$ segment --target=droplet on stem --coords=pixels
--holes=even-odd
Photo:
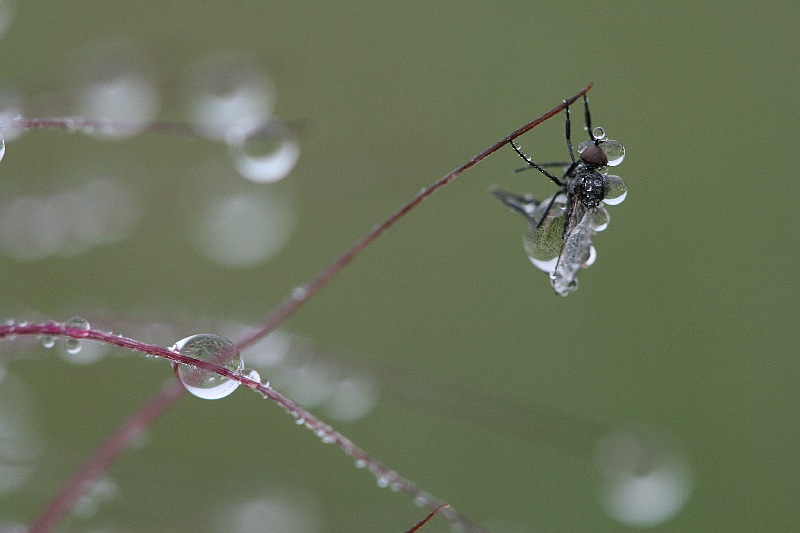
[[[174,345],[172,349],[184,355],[221,366],[235,372],[241,372],[244,367],[241,356],[231,341],[221,336],[213,334],[198,334],[183,339]],[[179,379],[187,391],[200,398],[207,399],[218,399],[228,396],[239,386],[238,382],[215,373],[181,364],[177,368],[176,372]]]

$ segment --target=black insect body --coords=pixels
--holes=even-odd
[[[594,262],[596,252],[591,240],[592,235],[607,228],[609,217],[604,205],[614,205],[623,201],[628,191],[621,177],[607,174],[607,167],[618,165],[624,158],[624,148],[618,141],[607,139],[602,127],[592,129],[588,102],[584,94],[585,121],[589,139],[578,146],[579,159],[575,159],[572,143],[569,106],[564,101],[566,118],[565,133],[570,162],[537,164],[524,154],[516,143],[510,142],[513,150],[530,165],[522,169],[535,168],[559,186],[559,190],[551,197],[543,201],[538,201],[529,196],[520,196],[494,188],[491,192],[512,209],[522,214],[529,222],[525,240],[525,248],[532,263],[538,268],[550,274],[551,282],[556,293],[565,296],[577,289],[577,273]],[[545,167],[558,167],[566,168],[561,179],[550,173]]]

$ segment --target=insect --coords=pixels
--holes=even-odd
[[[601,127],[592,128],[588,100],[584,93],[585,128],[590,138],[577,146],[578,159],[576,160],[571,139],[570,109],[565,99],[565,135],[570,162],[536,163],[513,141],[509,141],[512,148],[529,165],[517,171],[534,168],[558,185],[559,189],[550,197],[539,202],[530,195],[519,195],[494,188],[490,191],[511,209],[523,215],[529,223],[525,236],[524,245],[529,258],[536,267],[548,273],[555,292],[563,297],[578,289],[577,273],[595,262],[596,251],[592,241],[592,235],[608,227],[609,215],[604,205],[615,205],[622,202],[627,194],[627,187],[619,176],[608,174],[607,167],[621,164],[626,151],[620,142],[607,138],[605,130]],[[548,171],[546,167],[560,167],[564,169],[561,179]]]

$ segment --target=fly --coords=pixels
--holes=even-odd
[[[594,234],[605,229],[610,217],[604,206],[620,204],[627,196],[627,188],[619,176],[609,175],[606,167],[619,165],[624,158],[625,150],[621,143],[606,137],[603,127],[592,128],[587,96],[584,95],[585,122],[589,140],[580,143],[577,148],[578,157],[576,161],[571,139],[570,109],[565,100],[565,137],[571,162],[547,163],[537,164],[521,150],[520,146],[510,140],[511,147],[529,165],[519,170],[535,168],[559,186],[554,195],[540,202],[529,195],[519,195],[494,188],[490,191],[510,208],[524,216],[529,223],[525,237],[525,248],[531,262],[539,269],[549,273],[552,285],[557,295],[566,296],[578,288],[577,273],[592,264],[597,256],[592,240]],[[549,172],[546,167],[561,167],[565,170],[560,178]]]

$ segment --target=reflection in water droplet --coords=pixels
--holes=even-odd
[[[608,205],[616,205],[623,202],[627,195],[627,187],[623,180],[619,176],[613,175],[608,175],[606,178],[606,188],[603,202]]]
[[[241,372],[243,368],[243,362],[240,355],[231,341],[218,335],[210,334],[198,334],[183,339],[174,345],[173,349],[184,355],[221,366],[236,372]],[[228,396],[239,386],[238,382],[217,374],[185,365],[177,365],[177,371],[180,381],[189,392],[200,398],[207,399],[218,399]]]
[[[268,125],[261,127],[243,126],[230,129],[226,138],[231,150],[231,154],[238,172],[247,179],[256,183],[271,183],[281,180],[289,174],[298,161],[300,152],[298,143],[285,128],[276,129]]]
[[[625,524],[638,527],[654,527],[670,519],[684,507],[690,496],[694,482],[694,478],[688,458],[664,436],[652,431],[633,429],[613,432],[605,436],[596,446],[594,461],[600,475],[599,495],[603,506],[610,516]]]
[[[67,328],[83,330],[89,330],[90,326],[89,322],[85,319],[79,316],[75,316],[66,321],[65,325]],[[82,335],[86,337],[86,334]]]
[[[538,204],[531,215],[537,226],[529,224],[526,231],[524,242],[524,246],[529,259],[533,265],[545,272],[552,272],[556,265],[563,241],[563,233],[565,222],[565,214],[566,198],[561,194],[547,214],[543,223],[539,225],[538,222],[544,214],[551,199],[545,200]]]
[[[622,144],[615,140],[606,140],[601,143],[600,147],[607,157],[609,166],[617,166],[622,162],[625,156],[625,150]]]

